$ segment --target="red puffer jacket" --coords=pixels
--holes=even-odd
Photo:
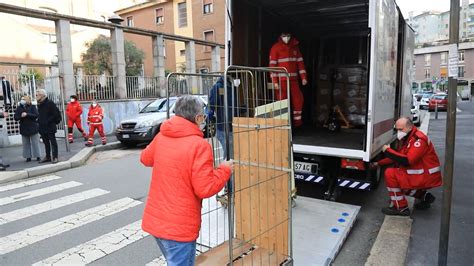
[[[78,119],[82,115],[83,111],[81,104],[77,101],[73,102],[71,102],[67,105],[66,110],[66,112],[68,120],[72,120],[73,121]]]
[[[230,167],[222,166],[216,169],[213,166],[213,156],[210,144],[203,138],[203,134],[197,125],[181,117],[175,116],[161,124],[160,132],[141,154],[141,161],[145,166],[153,167],[151,183],[142,221],[142,229],[154,236],[165,239],[183,242],[189,242],[197,239],[201,224],[201,205],[202,199],[213,196],[222,189],[230,177],[231,173]]]

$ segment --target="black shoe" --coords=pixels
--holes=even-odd
[[[59,162],[58,159],[59,158],[53,158],[52,160],[52,164],[55,164]]]
[[[414,208],[418,210],[425,210],[430,208],[432,203],[434,202],[436,198],[431,193],[427,192],[420,201],[414,204]]]
[[[27,158],[26,161],[27,162],[31,162],[31,158]]]
[[[0,171],[5,171],[7,169],[3,166],[0,166]]]
[[[43,158],[43,159],[38,162],[41,163],[51,162],[51,158],[47,157]]]
[[[398,216],[410,216],[410,211],[408,207],[406,207],[403,209],[399,209],[392,207],[386,207],[381,210],[385,215]]]
[[[38,157],[37,156],[36,161],[40,161],[41,159],[42,158]]]
[[[87,147],[91,147],[94,145],[91,143],[86,143],[85,146]]]
[[[11,166],[8,164],[0,164],[0,167],[5,168],[5,169]]]
[[[102,145],[106,145],[105,141],[104,143],[103,141]]]

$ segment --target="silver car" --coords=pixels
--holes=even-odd
[[[159,132],[161,124],[167,119],[167,112],[168,102],[167,98],[160,98],[148,104],[135,116],[121,121],[119,126],[116,130],[115,135],[120,142],[126,146],[131,147],[135,146],[140,143],[147,143],[152,141],[153,139]],[[203,131],[205,137],[214,136],[214,126],[208,123]],[[170,97],[169,100],[170,116],[174,116],[174,108],[177,97]],[[207,96],[203,95],[198,95],[206,108],[207,105]]]
[[[432,93],[424,93],[421,99],[420,104],[420,109],[428,109],[429,101],[431,97],[434,94]]]

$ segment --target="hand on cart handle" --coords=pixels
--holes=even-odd
[[[307,83],[307,79],[303,79],[302,81],[302,85],[305,86],[306,86],[308,82]]]
[[[234,163],[232,159],[229,160],[226,160],[222,162],[222,166],[223,165],[230,167],[232,171],[234,168]]]

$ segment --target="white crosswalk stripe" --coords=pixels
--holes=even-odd
[[[1,198],[0,199],[0,206],[2,206],[16,202],[25,200],[48,194],[75,187],[82,185],[82,183],[72,181],[70,182],[64,183],[35,190],[18,194],[12,196]]]
[[[133,223],[106,234],[87,242],[41,261],[33,264],[34,265],[55,265],[59,264],[64,265],[81,265],[90,263],[95,261],[118,250],[149,235],[141,230],[141,220],[140,220]]]
[[[141,204],[141,202],[128,198],[123,198],[70,215],[37,226],[0,238],[0,255],[6,254],[43,240],[66,232],[82,226],[99,220],[108,216],[112,215]]]
[[[28,180],[27,181],[11,183],[0,187],[0,192],[3,192],[19,188],[26,187],[46,182],[59,179],[62,177],[54,175],[48,175],[50,176],[46,176]]]
[[[51,210],[56,209],[75,203],[85,200],[100,196],[110,192],[97,188],[86,191],[66,196],[56,199],[42,203],[20,209],[15,210],[7,213],[2,213],[0,216],[0,225],[35,215]]]

